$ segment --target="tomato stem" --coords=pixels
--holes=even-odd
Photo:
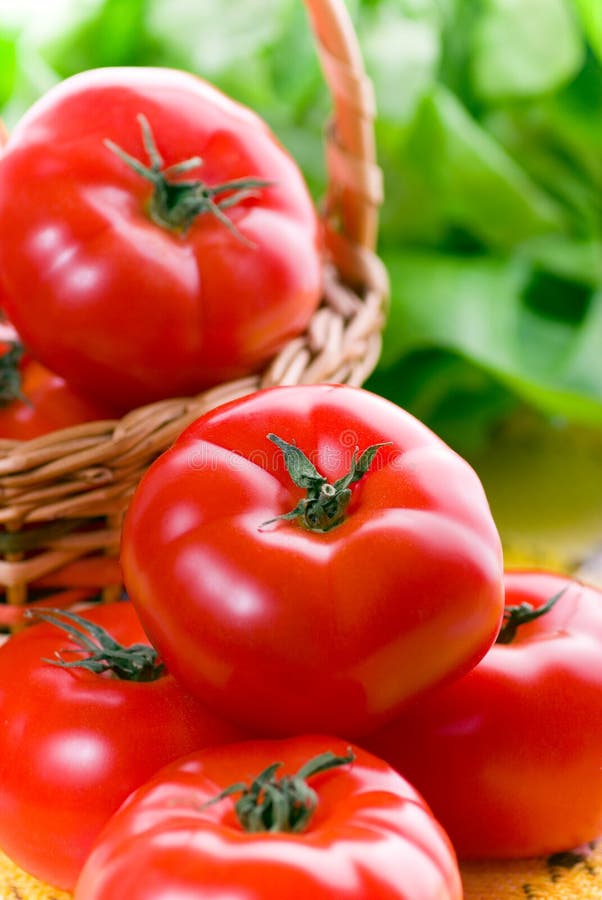
[[[30,401],[22,392],[22,380],[19,365],[23,355],[24,349],[20,341],[12,341],[1,342],[9,348],[0,356],[0,407],[6,406],[15,400],[20,400],[30,405]]]
[[[307,529],[316,532],[326,532],[342,522],[352,496],[350,485],[360,480],[368,471],[379,448],[391,444],[387,442],[371,445],[359,455],[357,447],[354,451],[349,472],[332,484],[320,474],[307,456],[293,443],[289,443],[272,433],[266,436],[283,452],[286,468],[294,484],[306,490],[307,494],[291,511],[264,522],[262,527],[280,520],[298,520]]]
[[[330,751],[322,753],[308,761],[294,774],[277,778],[276,774],[282,763],[273,763],[265,769],[248,785],[243,782],[233,784],[205,803],[203,809],[237,793],[241,794],[235,805],[235,812],[242,827],[247,833],[274,832],[298,833],[305,831],[318,804],[318,795],[305,781],[312,776],[353,762],[355,757],[349,747],[346,756],[337,756]]]
[[[158,660],[158,654],[154,647],[146,644],[136,644],[126,647],[120,644],[101,626],[71,612],[50,608],[36,608],[25,613],[26,617],[49,623],[66,632],[81,649],[76,651],[60,651],[56,653],[57,659],[43,659],[44,662],[67,669],[82,668],[98,674],[110,672],[116,679],[139,682],[149,682],[157,680],[165,674],[164,664]],[[86,653],[82,659],[65,660],[61,654],[67,652]]]
[[[502,626],[496,640],[496,644],[506,645],[512,643],[517,633],[519,627],[544,615],[551,610],[556,603],[565,592],[567,588],[564,588],[556,594],[551,597],[545,604],[540,607],[536,608],[531,604],[527,602],[505,608]]]
[[[252,177],[235,179],[210,186],[200,178],[185,180],[172,178],[202,165],[202,157],[196,156],[167,167],[157,147],[151,127],[146,117],[140,113],[137,118],[141,128],[144,147],[151,165],[145,164],[125,151],[112,140],[106,139],[105,145],[140,176],[150,181],[154,188],[149,205],[149,213],[152,220],[162,227],[185,235],[198,216],[204,213],[211,213],[241,241],[250,246],[254,246],[236,227],[223,210],[231,207],[250,197],[257,196],[259,189],[271,186],[274,182]]]

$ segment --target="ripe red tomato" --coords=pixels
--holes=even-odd
[[[391,716],[414,694],[475,664],[495,639],[503,611],[502,562],[499,538],[480,482],[471,467],[422,424],[389,401],[361,389],[339,384],[271,388],[222,406],[193,423],[143,477],[129,509],[122,542],[122,565],[125,583],[147,631],[175,676],[231,719],[269,736],[317,731],[358,737]],[[307,499],[308,491],[296,485],[286,468],[280,441],[299,444],[287,452],[297,476],[319,499]],[[315,475],[304,471],[298,451],[303,450]],[[356,479],[347,484],[347,473],[356,467]],[[274,521],[295,508],[294,518]]]
[[[202,746],[241,738],[241,733],[212,714],[180,688],[171,675],[154,670],[155,680],[138,681],[81,668],[62,668],[47,662],[59,654],[69,661],[82,656],[81,648],[73,638],[52,624],[37,624],[10,638],[0,650],[0,846],[17,864],[41,880],[70,891],[97,834],[128,794],[171,760]],[[82,613],[85,619],[106,629],[116,641],[127,646],[141,642],[149,653],[150,647],[130,602],[103,605]]]
[[[19,345],[3,339],[5,328],[1,328],[0,336],[0,438],[24,441],[80,423],[114,418],[117,413],[106,405],[87,397],[76,391],[63,379],[29,356],[20,358]]]
[[[298,167],[260,118],[192,74],[168,69],[137,67],[91,70],[63,81],[41,98],[15,127],[0,158],[0,268],[8,314],[36,358],[80,389],[126,408],[169,396],[190,395],[210,385],[259,369],[289,338],[304,329],[320,299],[321,275],[317,216]]]
[[[539,611],[549,599],[564,591],[550,610],[518,628],[514,639],[508,644],[496,643],[476,668],[457,681],[420,699],[394,722],[363,741],[373,752],[379,753],[415,784],[449,833],[460,858],[537,856],[573,848],[602,835],[602,594],[597,590],[557,574],[532,571],[511,571],[506,574],[506,608],[527,604]]]
[[[449,841],[414,789],[382,761],[340,740],[317,736],[306,736],[280,741],[245,742],[190,755],[165,769],[130,797],[104,830],[83,869],[75,894],[75,900],[179,900],[192,897],[242,897],[246,900],[333,900],[460,900],[462,892],[455,856]],[[244,793],[236,807],[230,796],[212,803],[225,788],[235,783]],[[335,768],[319,768],[329,750],[341,764]],[[311,759],[318,774],[294,778]],[[249,789],[243,783],[262,774]],[[280,761],[282,768],[267,770]],[[265,828],[276,824],[274,832]]]

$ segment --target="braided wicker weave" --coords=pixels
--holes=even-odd
[[[84,424],[21,443],[0,439],[0,583],[5,603],[0,606],[0,627],[18,628],[26,604],[39,601],[62,606],[100,594],[109,600],[122,592],[118,555],[121,523],[129,498],[145,469],[193,419],[217,405],[267,386],[296,383],[341,382],[360,385],[378,360],[388,284],[384,269],[374,252],[381,195],[381,173],[375,161],[373,96],[344,0],[304,0],[326,83],[332,98],[333,113],[324,135],[328,186],[320,214],[325,235],[324,297],[305,334],[291,341],[262,373],[222,385],[191,398],[169,399],[134,410],[120,420]]]

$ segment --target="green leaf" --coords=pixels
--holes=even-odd
[[[382,366],[386,369],[411,351],[422,348],[442,347],[459,354],[481,367],[518,395],[549,414],[562,415],[570,419],[602,425],[602,356],[596,349],[602,342],[600,299],[594,296],[577,322],[535,312],[523,299],[532,273],[519,259],[465,258],[419,253],[406,253],[386,259],[393,284],[391,312],[385,333]]]
[[[384,4],[378,11],[378,15],[364,22],[362,28],[362,47],[367,69],[375,88],[379,116],[391,119],[398,123],[410,120],[420,99],[434,83],[440,54],[440,39],[438,31],[432,23],[406,18],[394,7]]]
[[[583,64],[585,45],[568,0],[485,0],[482,14],[475,29],[471,72],[474,90],[479,97],[489,102],[539,95],[554,90],[571,79]]]
[[[499,364],[511,362],[506,349],[515,331],[515,315],[512,302],[526,285],[529,273],[527,267],[487,257],[475,257],[464,259],[432,253],[409,252],[392,255],[385,252],[383,257],[391,278],[392,292],[391,308],[385,331],[382,364],[386,367],[410,350],[431,346],[441,346],[461,350],[471,358],[482,358],[491,348]]]
[[[261,54],[266,63],[269,76],[269,82],[275,98],[281,99],[287,106],[290,111],[292,120],[299,122],[309,113],[313,104],[321,104],[316,113],[324,117],[326,113],[321,101],[323,80],[308,20],[307,12],[302,3],[284,4],[279,16],[279,27],[268,47],[262,47]]]
[[[573,239],[558,235],[547,235],[531,239],[518,249],[519,255],[529,261],[531,265],[578,285],[595,288],[602,283],[602,243],[594,238],[588,239]]]
[[[9,33],[0,31],[0,106],[7,102],[13,92],[15,84],[17,72],[17,55],[15,41],[15,36]]]
[[[501,113],[488,120],[489,130],[521,164],[523,169],[538,186],[539,190],[546,193],[563,211],[563,237],[570,235],[575,239],[594,241],[600,232],[600,198],[598,185],[602,185],[602,167],[596,155],[596,140],[594,134],[581,138],[576,127],[572,128],[563,123],[561,116],[549,108],[545,109],[540,108],[537,120],[522,112]]]
[[[590,391],[592,382],[595,378],[602,386],[602,287],[591,299],[586,316],[570,349],[566,361],[566,380],[572,385],[573,389],[586,393]],[[599,421],[602,427],[602,416]]]
[[[143,60],[143,47],[147,38],[145,23],[147,12],[148,0],[104,0],[88,8],[74,8],[68,26],[41,43],[40,50],[45,60],[64,78],[86,69],[99,67],[140,64]]]
[[[560,146],[570,161],[574,161],[579,168],[598,190],[598,203],[600,203],[600,192],[602,188],[602,65],[592,54],[588,54],[586,62],[579,74],[565,89],[557,93],[541,106],[539,115],[548,131]],[[602,225],[602,217],[598,222],[599,230]]]
[[[598,240],[602,233],[602,68],[591,53],[578,75],[566,88],[534,104],[519,104],[487,114],[483,120],[483,125],[521,165],[534,182],[560,205],[565,213],[565,236],[581,240]]]
[[[424,157],[424,136],[417,133],[416,123],[409,139],[405,126],[377,119],[376,128],[379,162],[384,172],[385,190],[384,202],[380,212],[380,233],[382,242],[402,246],[408,243],[427,245],[436,245],[445,235],[445,222],[442,198],[442,193],[438,188],[435,173],[430,173]]]
[[[26,41],[16,40],[16,68],[10,96],[2,107],[0,113],[9,131],[33,102],[60,80],[59,76],[42,58],[36,47]]]
[[[489,247],[508,248],[534,235],[562,230],[563,222],[561,210],[535,183],[520,166],[468,112],[453,94],[441,86],[421,104],[407,150],[419,163],[429,190],[439,197],[449,224],[462,227]]]
[[[249,78],[248,63],[262,49],[272,44],[281,27],[281,17],[295,0],[247,0],[237,3],[225,3],[221,0],[149,0],[148,28],[151,34],[177,51],[192,69],[209,77],[236,65],[240,72],[240,83]]]
[[[577,9],[581,22],[590,45],[601,61],[602,59],[602,3],[598,0],[572,0]]]

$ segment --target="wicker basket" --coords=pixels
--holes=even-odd
[[[0,440],[0,576],[4,603],[0,605],[0,628],[11,630],[20,626],[25,605],[40,602],[62,607],[95,596],[108,600],[120,595],[122,588],[118,556],[122,518],[133,491],[145,469],[198,416],[221,403],[271,385],[325,382],[363,383],[378,359],[388,286],[386,272],[374,252],[381,192],[381,172],[375,162],[372,92],[344,0],[304,0],[326,83],[332,97],[333,115],[324,133],[328,186],[320,214],[325,235],[324,297],[305,334],[291,341],[260,374],[223,384],[191,398],[168,399],[132,411],[119,421],[93,422],[58,431],[27,442]]]

